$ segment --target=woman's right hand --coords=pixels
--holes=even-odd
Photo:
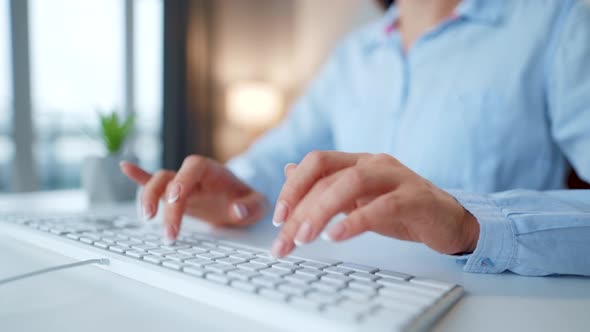
[[[180,169],[176,172],[169,170],[160,170],[152,175],[132,163],[122,162],[120,166],[123,173],[139,185],[144,186],[141,201],[143,220],[149,220],[156,215],[160,198],[164,203],[164,215],[165,235],[168,240],[175,240],[178,235],[183,214],[198,218],[216,226],[244,226],[252,224],[261,219],[266,213],[268,209],[268,203],[263,195],[255,191],[236,177],[222,165],[215,161],[201,156],[191,155],[185,159]]]

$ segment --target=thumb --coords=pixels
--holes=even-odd
[[[253,224],[264,217],[268,210],[268,202],[263,195],[254,191],[252,191],[247,194],[236,199],[230,204],[229,209],[230,209],[229,214],[231,218],[235,223],[244,225]]]

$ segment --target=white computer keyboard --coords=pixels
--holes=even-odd
[[[140,226],[126,218],[83,215],[44,217],[13,216],[0,216],[0,233],[13,237],[76,259],[108,258],[111,264],[101,267],[116,273],[263,323],[281,330],[306,331],[425,331],[463,295],[463,289],[456,285],[362,265],[325,259],[310,259],[291,256],[276,260],[270,256],[267,251],[217,239],[201,233],[184,233],[174,245],[161,242],[161,232],[157,225]]]

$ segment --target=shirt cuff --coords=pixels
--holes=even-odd
[[[480,231],[478,240],[475,251],[471,254],[459,257],[459,260],[465,263],[463,270],[467,272],[484,273],[500,273],[510,268],[513,264],[516,254],[517,248],[515,228],[512,221],[507,217],[502,208],[486,195],[476,194],[459,191],[448,191],[458,202],[476,218],[480,226]]]

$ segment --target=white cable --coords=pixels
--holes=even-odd
[[[47,273],[76,267],[93,264],[107,265],[111,262],[105,258],[100,258],[98,259],[91,259],[74,263],[61,265],[43,269],[11,277],[4,279],[0,279],[0,286],[8,283],[13,282],[27,278]]]

